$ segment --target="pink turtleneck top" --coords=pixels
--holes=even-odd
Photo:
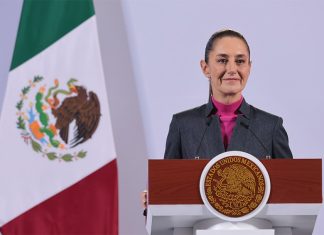
[[[217,101],[212,97],[212,101],[214,105],[217,110],[217,113],[216,113],[219,117],[221,130],[222,134],[222,137],[225,149],[226,151],[230,141],[231,137],[235,126],[235,124],[237,117],[237,111],[239,108],[243,100],[243,97],[241,96],[240,100],[237,101],[231,104],[224,104]]]

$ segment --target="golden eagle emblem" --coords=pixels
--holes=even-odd
[[[225,216],[235,218],[244,216],[255,210],[260,205],[265,194],[265,179],[259,167],[252,161],[250,159],[239,156],[228,156],[230,157],[225,157],[214,163],[209,169],[204,180],[204,189],[206,197],[209,203],[216,211]]]

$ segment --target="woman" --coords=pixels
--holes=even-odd
[[[210,95],[208,103],[196,108],[173,115],[166,143],[165,159],[213,158],[217,155],[226,151],[234,150],[247,152],[260,159],[265,158],[292,158],[292,154],[289,147],[287,134],[283,126],[283,119],[247,104],[242,95],[249,76],[251,67],[250,50],[247,42],[241,34],[232,30],[225,30],[217,32],[211,36],[207,44],[205,52],[205,59],[200,62],[202,71],[210,83]],[[144,209],[144,215],[146,215],[147,199],[147,191],[142,192],[142,201]]]
[[[250,51],[248,44],[244,37],[238,32],[231,30],[223,30],[212,35],[207,44],[205,52],[205,59],[200,62],[202,71],[210,83],[210,95],[208,103],[196,108],[176,114],[174,115],[170,125],[169,133],[166,142],[165,159],[212,158],[221,153],[234,150],[247,152],[260,159],[265,158],[292,158],[292,154],[289,147],[287,134],[283,126],[283,119],[256,108],[248,104],[243,98],[242,93],[248,80],[251,68]]]

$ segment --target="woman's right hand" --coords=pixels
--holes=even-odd
[[[143,209],[146,209],[147,207],[147,190],[144,190],[141,195],[142,205]]]
[[[143,213],[144,216],[147,216],[147,193],[148,195],[147,190],[144,190],[141,194],[141,196],[142,206],[144,210]]]

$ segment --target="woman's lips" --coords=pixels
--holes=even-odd
[[[242,79],[238,78],[224,78],[221,80],[226,81],[239,81]]]

